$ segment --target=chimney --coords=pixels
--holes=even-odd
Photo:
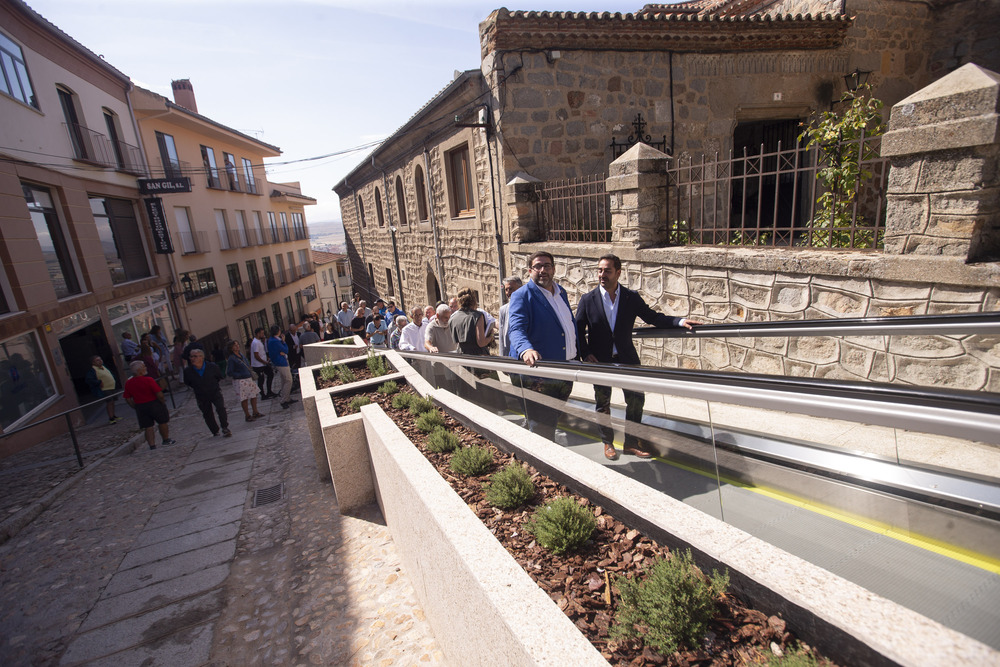
[[[189,79],[173,80],[171,84],[173,90],[174,102],[178,105],[196,113],[198,111],[192,84]]]

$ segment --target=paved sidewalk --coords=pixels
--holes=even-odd
[[[444,664],[441,655],[401,567],[390,536],[375,505],[356,518],[339,515],[331,484],[320,482],[300,402],[283,411],[277,401],[260,401],[265,418],[247,424],[229,389],[226,393],[233,438],[211,437],[193,401],[186,401],[171,419],[171,435],[179,444],[150,451],[143,444],[130,455],[104,458],[30,524],[0,548],[0,589],[5,603],[0,608],[0,665],[215,665],[291,664],[383,665]],[[255,491],[279,486],[280,499],[253,507]]]

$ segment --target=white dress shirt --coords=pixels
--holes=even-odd
[[[577,356],[576,331],[573,321],[572,313],[567,304],[559,294],[566,291],[553,282],[554,294],[543,288],[539,288],[541,292],[546,298],[556,313],[565,335],[566,345],[566,360],[572,360]]]

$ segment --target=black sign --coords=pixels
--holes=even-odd
[[[148,217],[150,222],[157,254],[170,254],[174,253],[163,209],[161,198],[146,198],[144,201]]]
[[[186,177],[176,177],[173,178],[138,179],[138,185],[140,194],[157,194],[186,193],[191,191],[190,179]]]

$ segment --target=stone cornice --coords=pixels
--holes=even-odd
[[[591,13],[515,11],[500,9],[492,13],[480,26],[481,49],[484,59],[489,53],[523,50],[584,50],[664,51],[704,53],[830,49],[841,45],[853,19],[843,15],[821,15],[722,17],[716,15]]]

